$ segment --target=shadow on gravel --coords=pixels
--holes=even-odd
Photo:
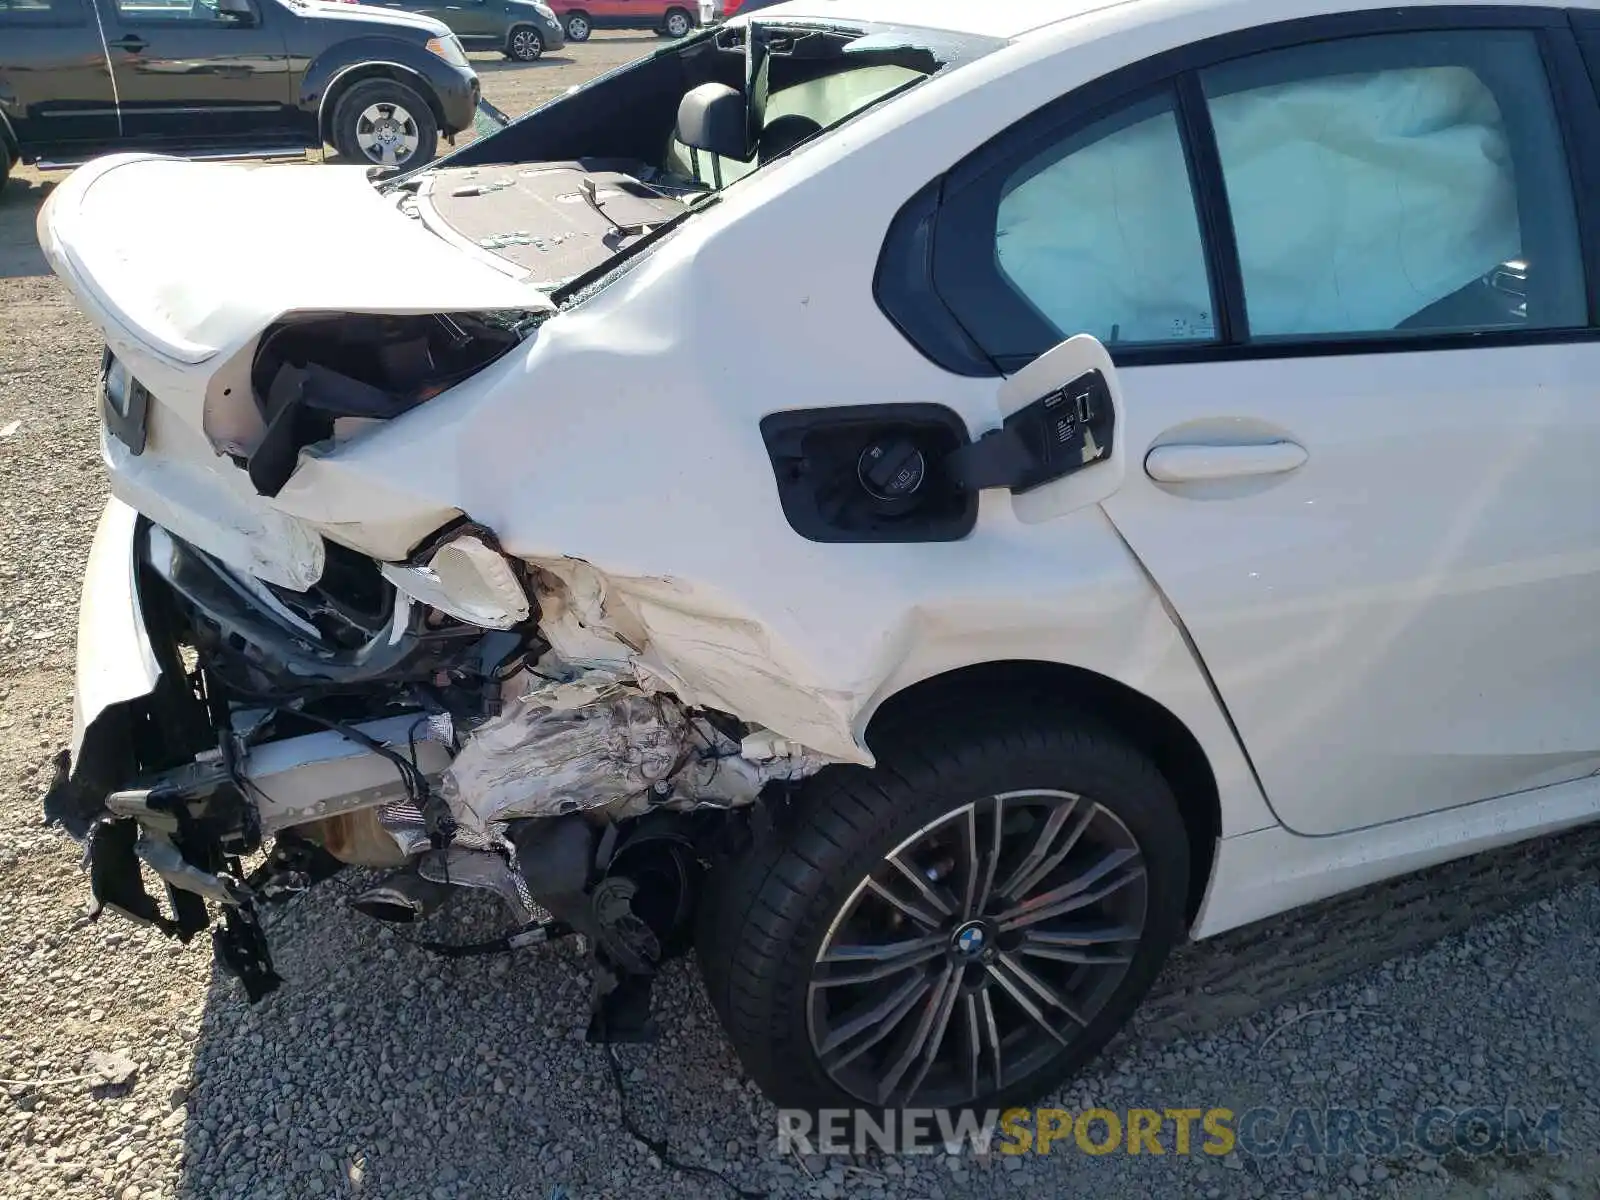
[[[520,62],[500,56],[493,59],[481,59],[473,61],[473,69],[481,76],[508,73],[535,71],[546,68],[556,68],[573,65],[576,60],[566,50],[558,52],[549,52],[532,62]]]
[[[12,177],[0,191],[0,279],[46,276],[51,271],[37,243],[36,221],[39,208],[54,186],[55,181]]]
[[[622,1131],[606,1051],[583,1042],[589,984],[576,945],[562,944],[491,958],[445,960],[415,945],[421,937],[462,944],[499,932],[499,910],[468,895],[421,927],[386,927],[345,908],[345,900],[367,884],[363,873],[351,872],[272,915],[269,933],[285,984],[252,1010],[231,980],[214,973],[190,1081],[183,1170],[176,1194],[186,1200],[249,1197],[379,1196],[399,1200],[547,1199],[563,1188],[572,1197],[635,1193],[641,1174],[673,1180],[648,1169],[647,1154]],[[630,1111],[651,1135],[668,1135],[674,1155],[727,1170],[757,1170],[757,1134],[774,1128],[740,1084],[738,1069],[691,969],[682,961],[671,965],[656,992],[663,1041],[653,1048],[618,1048]],[[707,1184],[690,1179],[668,1195],[703,1196]]]
[[[700,1197],[723,1194],[709,1180],[663,1172],[623,1129],[605,1051],[582,1042],[589,990],[576,947],[562,944],[491,958],[446,961],[418,947],[418,937],[465,943],[497,933],[497,910],[469,896],[421,928],[381,926],[344,907],[364,879],[354,871],[273,914],[270,934],[285,985],[265,1003],[249,1009],[230,980],[215,976],[192,1069],[180,1198],[379,1196],[418,1200],[629,1195]],[[1129,1048],[1229,1024],[1556,891],[1600,876],[1600,828],[1592,828],[1437,868],[1180,950],[1135,1024],[1098,1066],[1110,1070]],[[648,1134],[667,1138],[674,1156],[727,1173],[744,1188],[812,1187],[805,1175],[771,1158],[776,1115],[743,1079],[688,962],[669,968],[656,991],[661,1044],[618,1050],[630,1113]]]

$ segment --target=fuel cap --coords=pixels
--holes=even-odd
[[[887,502],[902,501],[914,496],[926,479],[927,465],[924,455],[914,442],[904,436],[889,436],[872,440],[862,452],[858,460],[858,478],[864,489],[876,499]]]

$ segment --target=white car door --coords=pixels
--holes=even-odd
[[[999,289],[960,317],[997,359],[1070,330],[1096,334],[1121,363],[1126,476],[1103,506],[1184,623],[1282,821],[1302,834],[1332,833],[1577,778],[1600,768],[1600,345],[1593,342],[1568,152],[1539,39],[1568,37],[1559,13],[1529,20],[1559,28],[1414,31],[1283,46],[1190,72],[995,169],[949,205],[966,216],[989,211]]]

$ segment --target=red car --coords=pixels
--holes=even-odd
[[[594,29],[644,29],[675,38],[683,37],[700,24],[698,0],[549,0],[549,4],[563,25],[567,41],[584,42]]]
[[[701,0],[700,11],[703,25],[715,20],[722,20],[771,6],[783,0]]]

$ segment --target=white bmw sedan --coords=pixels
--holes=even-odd
[[[596,972],[593,1037],[649,1038],[649,984],[663,958],[692,948],[739,1057],[770,1096],[792,1106],[988,1108],[1037,1097],[1096,1053],[1133,1012],[1172,948],[1383,877],[1592,819],[1600,812],[1600,155],[1600,19],[1592,7],[1306,0],[794,0],[663,47],[417,172],[379,179],[358,168],[240,167],[127,154],[86,165],[53,193],[39,221],[48,258],[105,334],[102,447],[112,489],[82,591],[75,731],[46,802],[49,816],[86,842],[94,900],[187,938],[214,922],[218,956],[255,999],[281,983],[259,911],[351,864],[377,871],[355,905],[379,920],[421,921],[466,886],[505,900],[508,947],[580,932]]]

